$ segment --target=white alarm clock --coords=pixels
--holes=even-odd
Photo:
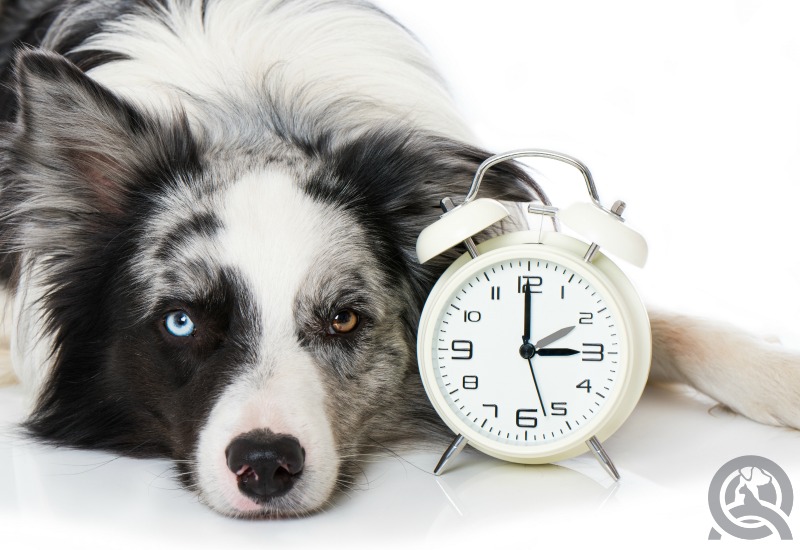
[[[629,280],[619,268],[600,251],[600,247],[637,266],[643,266],[647,256],[646,241],[620,218],[625,205],[619,201],[609,210],[602,207],[592,178],[586,166],[570,156],[544,150],[524,150],[493,156],[480,166],[465,201],[457,207],[448,197],[441,202],[445,215],[421,233],[416,246],[421,264],[462,242],[469,250],[444,272],[429,296],[421,316],[418,337],[418,361],[424,387],[436,411],[457,436],[433,471],[439,475],[445,464],[467,444],[494,457],[518,463],[551,463],[591,450],[615,480],[620,476],[600,444],[624,423],[641,396],[651,364],[651,333],[646,309]],[[543,157],[567,162],[582,172],[592,201],[560,209],[549,206],[530,206],[530,212],[555,217],[586,239],[587,243],[554,231],[524,231],[508,233],[477,244],[471,238],[509,214],[500,202],[476,197],[484,174],[492,165],[518,157]]]

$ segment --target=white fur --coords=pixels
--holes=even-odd
[[[13,384],[17,381],[13,371],[13,365],[10,351],[13,322],[13,297],[6,289],[0,288],[0,387]]]
[[[296,338],[294,302],[299,290],[315,267],[325,264],[325,258],[347,249],[348,243],[337,242],[335,228],[342,224],[353,225],[344,214],[311,199],[299,189],[291,175],[277,168],[249,174],[226,191],[221,216],[225,229],[219,239],[220,263],[234,267],[244,277],[261,314],[262,340],[253,344],[258,358],[218,399],[201,434],[196,455],[202,497],[215,509],[233,515],[259,510],[258,506],[238,492],[235,475],[226,466],[225,449],[235,437],[255,429],[264,429],[296,437],[305,450],[306,456],[303,474],[289,495],[284,498],[293,505],[285,510],[312,510],[326,502],[335,487],[339,459],[326,406],[326,391],[313,356],[301,347]],[[289,228],[302,228],[300,232],[285,231]],[[274,508],[282,508],[276,501]]]
[[[267,89],[275,99],[297,107],[294,114],[317,118],[338,132],[404,120],[423,129],[467,140],[471,137],[422,46],[400,26],[369,8],[332,3],[310,8],[305,2],[283,3],[278,0],[238,0],[234,2],[209,2],[205,19],[201,17],[201,0],[183,1],[170,0],[157,19],[148,10],[105,25],[105,31],[86,42],[78,50],[97,48],[127,55],[131,60],[111,62],[90,70],[90,76],[143,107],[171,113],[178,106],[188,112],[192,122],[205,121],[207,105],[249,105]],[[356,110],[343,111],[331,106],[343,100],[352,101]]]
[[[31,408],[48,378],[54,363],[51,351],[53,347],[52,338],[45,332],[45,325],[39,304],[43,291],[36,277],[36,264],[27,253],[20,259],[20,280],[14,295],[12,320],[13,328],[10,332],[10,354],[13,367],[16,376],[26,390],[27,406]]]

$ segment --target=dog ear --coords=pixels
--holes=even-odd
[[[62,56],[40,50],[25,50],[18,55],[15,66],[19,107],[17,135],[12,145],[12,152],[23,167],[21,173],[29,192],[41,198],[48,197],[51,205],[59,201],[61,208],[73,209],[73,214],[96,213],[118,214],[123,212],[130,196],[143,181],[152,181],[152,176],[175,169],[175,165],[190,161],[194,155],[185,119],[178,115],[168,124],[157,121],[91,79]]]
[[[355,141],[332,152],[330,162],[336,167],[334,178],[324,175],[309,187],[323,199],[353,210],[385,255],[381,260],[394,271],[405,273],[421,303],[440,274],[463,250],[455,248],[423,265],[419,264],[416,255],[416,241],[421,231],[442,216],[440,201],[446,197],[452,198],[457,205],[463,201],[479,165],[492,154],[467,144],[443,137],[401,130],[379,130],[365,134]],[[487,172],[482,183],[479,196],[512,202],[548,201],[537,184],[517,163],[501,163]],[[507,223],[523,225],[525,221],[519,216]],[[484,236],[499,231],[496,226]],[[326,181],[335,182],[326,186]]]

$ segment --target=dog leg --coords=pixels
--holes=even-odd
[[[650,311],[653,340],[653,357],[650,380],[655,381],[685,383],[694,387],[735,411],[762,423],[800,429],[800,356],[781,346],[747,333],[727,324],[694,318]]]

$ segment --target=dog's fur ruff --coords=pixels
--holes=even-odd
[[[0,124],[0,272],[7,288],[11,355],[15,373],[33,397],[27,431],[42,440],[80,448],[97,448],[137,457],[165,456],[174,460],[181,480],[215,510],[233,516],[299,515],[323,508],[357,471],[360,458],[373,447],[446,433],[421,390],[414,353],[416,324],[425,296],[454,254],[420,267],[413,249],[418,233],[437,218],[440,198],[461,195],[486,152],[476,147],[420,44],[399,24],[373,6],[357,0],[0,0]],[[787,351],[725,326],[651,311],[654,344],[653,379],[687,383],[757,421],[800,428],[798,359]],[[288,494],[259,503],[242,495],[225,460],[225,449],[238,435],[262,430],[300,439],[306,454],[303,474]],[[546,200],[534,182],[514,165],[502,165],[487,175],[482,194],[507,201]],[[163,331],[165,311],[186,310],[201,328],[188,344]],[[331,336],[326,329],[331,316],[345,307],[360,312],[360,328],[351,335]]]

